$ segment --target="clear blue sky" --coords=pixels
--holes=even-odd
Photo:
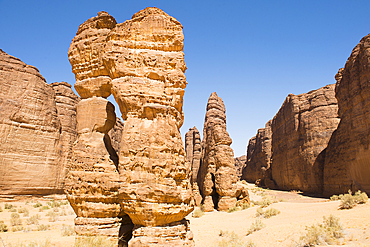
[[[68,60],[67,51],[79,25],[103,10],[111,14],[119,23],[131,18],[134,13],[149,6],[159,7],[182,23],[185,37],[185,59],[188,69],[186,73],[188,84],[184,98],[185,123],[181,129],[182,137],[190,127],[196,126],[202,133],[207,99],[214,90],[225,101],[228,131],[233,141],[232,147],[236,156],[243,155],[250,138],[274,116],[289,93],[298,94],[307,92],[335,82],[334,77],[339,68],[343,67],[354,46],[359,42],[362,37],[370,33],[370,23],[369,19],[370,1],[348,0],[305,1],[301,0],[283,1],[210,0],[164,1],[88,1],[84,0],[66,1],[20,1],[0,0],[0,48],[9,54],[19,58],[26,63],[37,67],[48,82],[65,81],[74,84],[75,80]]]

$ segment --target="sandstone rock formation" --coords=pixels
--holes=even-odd
[[[248,148],[246,165],[243,169],[242,174],[242,179],[248,181],[246,182],[254,183],[262,180],[265,174],[265,172],[270,166],[272,151],[271,143],[272,139],[271,124],[272,121],[269,121],[264,128],[259,129],[255,137],[250,140],[249,143]]]
[[[225,107],[221,98],[220,99],[214,91],[211,95],[208,101],[203,133],[202,154],[202,160],[198,176],[198,183],[200,191],[203,197],[203,203],[206,211],[211,211],[215,208],[221,211],[224,211],[236,205],[238,195],[236,182],[238,182],[233,155],[233,151],[230,146],[232,141],[226,130],[226,122]]]
[[[242,173],[243,169],[246,165],[247,157],[246,155],[242,155],[242,156],[234,158],[235,166],[236,170],[236,174],[238,178],[238,180],[240,180],[242,176]]]
[[[298,190],[310,193],[321,193],[322,189],[322,164],[316,161],[317,157],[326,147],[333,132],[337,127],[339,120],[337,112],[338,108],[334,90],[335,85],[331,84],[305,94],[296,95],[290,94],[286,99],[279,111],[272,121],[271,127],[272,133],[272,161],[271,166],[272,178],[279,189]]]
[[[369,149],[370,135],[370,65],[369,59],[370,43],[370,35],[366,35],[353,50],[345,65],[344,69],[340,69],[336,77],[337,82],[335,90],[338,102],[340,122],[338,128],[333,134],[323,156],[325,160],[323,177],[324,183],[324,195],[328,196],[335,194],[345,193],[350,189],[353,191],[361,190],[370,193],[370,153]]]
[[[76,106],[81,99],[75,94],[71,88],[71,85],[66,82],[54,83],[50,84],[55,92],[55,100],[57,112],[58,117],[61,123],[61,134],[60,138],[61,146],[61,158],[59,164],[62,170],[61,175],[56,179],[60,179],[59,184],[62,184],[62,189],[64,186],[64,180],[66,176],[67,172],[67,167],[71,160],[73,143],[74,143],[77,137],[77,125],[76,110]]]
[[[119,153],[121,145],[121,139],[123,130],[123,126],[124,124],[121,120],[120,118],[116,118],[116,120],[115,124],[112,129],[108,132],[109,138],[110,136],[112,146],[117,154]]]
[[[189,129],[185,136],[186,161],[190,163],[192,174],[191,178],[191,182],[193,193],[195,204],[196,206],[200,206],[202,199],[197,182],[198,173],[201,161],[201,141],[199,132],[196,127],[194,127]]]
[[[63,187],[65,172],[65,166],[70,157],[72,144],[76,136],[73,130],[75,123],[74,114],[74,108],[77,98],[66,83],[55,83],[50,87],[36,68],[26,64],[17,58],[10,56],[0,49],[0,137],[0,194],[24,194],[43,195],[55,193],[63,193]]]
[[[132,235],[131,245],[149,246],[154,243],[160,243],[157,237],[161,235],[168,236],[166,243],[171,244],[192,246],[194,242],[184,217],[193,210],[190,180],[190,166],[185,161],[185,152],[179,131],[183,121],[182,109],[184,90],[186,86],[182,25],[174,18],[156,8],[147,8],[133,15],[132,19],[119,24],[106,12],[99,12],[97,17],[92,18],[81,24],[69,50],[69,56],[73,71],[76,76],[76,89],[83,99],[79,104],[77,116],[79,136],[74,149],[75,159],[68,178],[69,186],[67,190],[68,197],[78,216],[76,226],[81,234],[87,233],[85,229],[103,232],[103,228],[110,229],[108,235],[119,234],[116,230],[119,218],[128,216],[135,226]],[[116,156],[107,132],[113,127],[115,117],[108,103],[104,101],[112,92],[120,108],[124,122],[118,157]],[[131,222],[126,222],[128,226],[120,229],[120,235],[129,235]],[[173,238],[174,233],[178,234],[179,238]]]

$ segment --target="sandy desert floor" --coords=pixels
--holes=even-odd
[[[267,196],[276,202],[263,209],[275,208],[282,213],[267,219],[256,217],[257,206],[253,206],[247,209],[230,213],[213,211],[205,213],[201,218],[193,218],[191,213],[187,218],[191,223],[191,229],[194,235],[194,239],[197,247],[218,246],[220,242],[227,242],[229,237],[233,235],[240,241],[256,247],[275,246],[289,247],[296,246],[301,236],[306,233],[305,226],[323,222],[323,217],[332,215],[339,217],[344,229],[344,237],[339,240],[339,246],[370,246],[370,201],[348,210],[338,210],[340,201],[332,201],[325,199],[304,196],[297,192],[286,192],[260,189],[249,184],[251,201],[262,201]],[[0,197],[0,218],[8,227],[9,231],[0,233],[0,247],[11,247],[25,246],[29,243],[34,242],[41,244],[49,241],[51,246],[61,247],[74,246],[75,236],[67,233],[72,229],[75,215],[69,204],[51,207],[53,201],[63,204],[67,202],[63,196],[39,197]],[[22,224],[17,231],[12,231],[11,221],[12,209],[4,209],[5,204],[12,204],[20,217]],[[247,231],[257,218],[265,224],[264,228],[247,236]],[[30,217],[39,214],[38,224],[28,224]],[[29,212],[28,216],[18,212],[22,208],[26,208]],[[42,203],[42,207],[33,207],[37,202]],[[42,225],[48,230],[40,229]]]

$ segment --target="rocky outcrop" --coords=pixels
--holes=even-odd
[[[59,162],[62,171],[61,176],[57,179],[62,179],[57,183],[60,183],[63,189],[64,185],[64,180],[66,176],[67,172],[67,167],[71,160],[73,143],[76,141],[77,135],[77,127],[76,110],[76,106],[81,99],[75,94],[71,88],[71,85],[66,82],[54,83],[50,84],[55,92],[55,100],[57,112],[58,117],[61,123],[61,133],[60,137],[61,147],[61,158]]]
[[[77,99],[66,83],[56,83],[49,86],[36,68],[26,64],[17,58],[10,56],[0,49],[0,152],[0,194],[24,194],[43,195],[55,193],[63,193],[63,187],[65,172],[65,166],[71,154],[70,149],[75,137],[73,129],[75,122],[73,118],[74,114],[74,105]]]
[[[208,101],[203,133],[202,152],[202,160],[198,176],[198,183],[201,194],[202,194],[204,207],[206,211],[211,211],[215,208],[218,210],[224,211],[236,205],[238,195],[236,182],[238,182],[233,155],[233,151],[230,146],[232,141],[226,130],[226,122],[225,107],[221,98],[214,92],[211,95]]]
[[[337,129],[333,134],[328,145],[323,155],[325,160],[323,177],[324,183],[324,195],[328,196],[335,194],[345,193],[350,189],[354,191],[360,190],[370,194],[370,152],[369,148],[370,138],[370,58],[370,35],[366,35],[353,50],[345,65],[344,69],[340,69],[336,77],[337,82],[335,90],[338,102],[340,122]]]
[[[271,159],[272,151],[271,142],[272,140],[271,121],[269,121],[264,128],[259,129],[255,137],[254,137],[249,141],[246,164],[242,172],[242,179],[248,182],[253,183],[257,182],[258,183],[263,179],[266,170],[270,168]]]
[[[109,138],[110,136],[112,146],[117,154],[119,153],[121,145],[123,128],[124,123],[122,122],[120,118],[116,118],[116,120],[115,124],[112,129],[108,132]]]
[[[147,8],[133,15],[132,19],[119,24],[106,12],[99,12],[97,17],[92,18],[81,24],[69,50],[69,56],[73,71],[76,76],[76,89],[83,99],[80,103],[82,116],[77,115],[78,121],[88,121],[78,127],[80,131],[77,143],[74,148],[76,166],[71,167],[69,176],[70,186],[67,190],[68,197],[77,214],[76,227],[79,218],[83,219],[83,224],[98,231],[103,231],[97,222],[108,221],[105,226],[118,234],[116,222],[122,217],[129,216],[129,221],[121,225],[120,236],[130,235],[130,219],[135,226],[132,232],[133,238],[130,243],[146,246],[154,243],[159,235],[153,234],[153,228],[164,236],[171,236],[178,233],[178,238],[169,237],[165,243],[180,245],[194,245],[193,241],[184,217],[193,210],[189,163],[185,162],[185,152],[179,131],[183,121],[182,109],[184,90],[186,86],[182,25],[174,18],[156,8]],[[118,157],[114,155],[114,148],[108,145],[111,141],[107,133],[114,126],[101,123],[114,122],[111,107],[102,103],[112,92],[120,108],[124,122]],[[96,153],[86,148],[94,148],[101,150]],[[104,216],[98,212],[110,211]],[[100,209],[91,202],[99,203]],[[86,210],[89,204],[92,210]],[[83,212],[92,212],[88,216]],[[78,231],[86,235],[87,231]],[[111,178],[104,181],[103,177]]]
[[[242,173],[243,169],[246,165],[247,157],[246,155],[242,155],[242,156],[234,158],[235,166],[236,170],[236,174],[238,178],[238,180],[240,180],[242,176]]]
[[[333,132],[338,126],[339,120],[337,112],[338,108],[334,90],[335,85],[332,84],[310,92],[305,94],[296,95],[290,94],[286,99],[279,111],[274,118],[271,125],[272,135],[272,161],[271,165],[272,179],[276,184],[277,188],[291,190],[300,190],[304,192],[319,194],[322,192],[323,177],[323,168],[321,163],[316,161],[317,157],[326,147]]]
[[[201,154],[201,141],[199,132],[196,127],[194,127],[189,129],[185,136],[185,141],[186,159],[191,165],[192,176],[191,179],[191,184],[197,182],[198,171],[200,166]]]

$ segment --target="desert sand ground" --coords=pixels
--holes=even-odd
[[[323,222],[323,216],[333,215],[339,217],[344,229],[344,237],[339,240],[338,244],[342,246],[370,246],[370,201],[348,210],[339,210],[339,201],[304,196],[297,192],[288,192],[259,189],[249,183],[251,200],[260,201],[267,196],[276,201],[264,209],[275,208],[282,213],[267,219],[257,217],[256,212],[259,206],[253,206],[247,209],[229,213],[215,211],[205,213],[201,218],[193,218],[191,213],[187,218],[191,223],[191,229],[194,235],[194,239],[197,247],[218,246],[221,241],[227,242],[230,235],[234,234],[242,243],[254,243],[249,246],[263,247],[268,246],[278,246],[287,247],[296,246],[301,236],[306,233],[305,226]],[[53,202],[66,202],[65,197],[55,196],[53,197],[4,197],[0,199],[0,208],[4,211],[0,213],[0,218],[8,227],[9,231],[0,233],[0,247],[28,246],[27,244],[33,242],[42,243],[51,242],[48,246],[65,247],[74,245],[75,235],[62,236],[66,233],[65,229],[71,229],[75,215],[72,209],[68,204],[57,207],[41,210],[39,206],[35,209],[34,205],[38,202],[45,206]],[[6,203],[15,206],[17,211],[21,208],[26,208],[29,212],[29,216],[23,216],[23,213],[19,213],[23,229],[14,233],[11,229],[11,213],[9,209],[4,209]],[[247,236],[246,234],[251,225],[258,218],[265,224],[264,228]],[[27,225],[27,219],[37,214],[40,216],[39,224]],[[40,225],[50,225],[49,230],[42,231],[38,230]]]

